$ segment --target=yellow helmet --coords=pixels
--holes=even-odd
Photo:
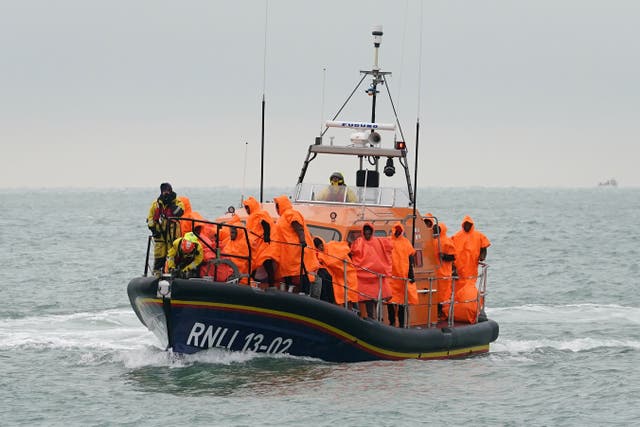
[[[343,185],[344,183],[344,178],[341,172],[335,172],[333,173],[332,173],[329,179],[330,183],[336,179],[337,179],[339,185]]]

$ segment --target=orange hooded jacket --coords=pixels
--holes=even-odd
[[[471,228],[468,233],[463,229],[457,232],[452,238],[456,248],[456,257],[455,264],[458,276],[459,276],[458,289],[463,286],[474,283],[478,273],[478,265],[481,249],[486,248],[490,246],[490,242],[484,234],[476,230],[474,222],[470,216],[465,216],[461,224],[461,227],[466,221],[472,224]]]
[[[315,252],[311,247],[313,243],[312,237],[301,214],[293,208],[292,203],[286,195],[282,195],[274,198],[279,215],[276,225],[276,236],[273,241],[278,247],[278,277],[299,276],[301,271],[301,259],[302,255],[299,236],[292,226],[292,222],[297,222],[303,227],[305,243],[309,246],[304,249],[304,265],[308,273],[316,271],[319,267],[319,263]]]
[[[439,260],[439,267],[435,270],[437,288],[436,301],[439,303],[446,301],[450,301],[451,297],[451,281],[453,261],[449,261],[442,259],[442,255],[451,255],[455,256],[456,250],[453,240],[447,236],[447,227],[445,223],[439,221],[438,225],[440,229],[440,235],[439,239],[432,239],[434,253],[438,254]]]
[[[403,234],[405,229],[400,222],[396,222],[392,227],[392,233],[390,238],[393,245],[392,260],[392,275],[396,277],[407,278],[409,274],[409,257],[416,254],[416,252],[411,243]],[[405,280],[392,278],[389,281],[392,293],[391,303],[405,304]],[[415,282],[406,281],[407,284],[408,304],[418,304],[418,296]],[[396,237],[395,232],[400,229],[400,235]]]
[[[475,286],[464,286],[457,289],[454,297],[455,301],[454,306],[454,320],[471,324],[476,323],[476,319],[479,307],[483,302],[481,297],[479,302],[477,301],[479,293]],[[443,304],[443,309],[448,315],[449,304]]]
[[[222,226],[224,227],[220,227],[219,236],[222,248],[230,238],[230,234],[231,228]],[[225,224],[240,226],[242,225],[242,221],[238,215],[234,213],[229,220],[220,221]],[[240,235],[240,230],[239,233]]]
[[[243,257],[247,257],[249,254],[248,246],[246,242],[244,230],[239,229],[236,237],[233,241],[230,237],[225,241],[223,251],[225,254]],[[244,274],[248,274],[248,260],[244,258],[240,258],[228,256],[224,256],[224,258],[228,259],[236,265],[240,273]],[[243,279],[239,282],[243,284],[248,284],[248,279]]]
[[[264,241],[264,229],[262,225],[262,221],[268,222],[270,229],[270,242],[274,236],[276,227],[274,222],[270,215],[266,211],[262,209],[260,204],[255,198],[250,197],[243,201],[244,206],[249,207],[250,213],[247,219],[246,227],[249,234],[249,239],[252,252],[252,267],[254,270],[261,266],[268,258],[278,263],[278,249],[277,245],[270,243]]]
[[[393,246],[389,238],[372,236],[370,240],[365,240],[364,233],[354,241],[351,246],[352,260],[357,270],[358,284],[358,290],[360,294],[360,301],[371,300],[377,300],[378,298],[380,285],[378,276],[376,273],[384,275],[382,278],[382,298],[387,299],[391,297],[391,290],[388,282],[388,278],[392,273],[392,256]],[[365,223],[362,228],[368,226],[375,230],[371,223]],[[375,272],[372,273],[362,268]]]
[[[179,196],[178,198],[182,203],[184,207],[184,212],[181,218],[187,218],[203,220],[204,219],[200,213],[196,211],[193,211],[190,203],[190,199],[186,196]],[[190,221],[180,221],[181,235],[185,236],[184,235],[189,232],[193,231],[192,222]],[[196,225],[199,223],[195,223]]]
[[[330,241],[325,243],[321,237],[315,237],[322,241],[324,246],[324,251],[318,251],[317,255],[321,267],[326,268],[332,279],[333,291],[336,304],[340,305],[344,304],[345,289],[344,284],[344,260],[346,260],[347,282],[347,297],[349,302],[356,302],[360,299],[358,297],[357,272],[353,265],[349,256],[350,250],[348,243],[343,241]]]

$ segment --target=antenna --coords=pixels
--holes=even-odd
[[[374,64],[373,69],[374,71],[379,70],[378,59],[379,48],[380,46],[383,33],[381,24],[373,27],[372,34],[374,37]]]
[[[321,135],[323,131],[324,123],[324,108],[325,100],[326,78],[326,67],[323,67],[322,72],[322,78],[321,99],[320,124],[320,131],[319,135]]]
[[[245,141],[244,165],[244,166],[242,182],[242,187],[241,198],[239,206],[241,207],[245,198],[245,191],[246,187],[245,185],[246,181],[247,163],[248,143],[249,142]]]
[[[372,96],[372,109],[371,122],[375,122],[376,100],[377,90],[377,86],[380,81],[379,72],[378,58],[379,54],[379,50],[383,33],[381,24],[373,27],[372,34],[374,38],[374,63],[372,68],[373,80],[371,86],[368,90],[368,94]]]
[[[268,0],[265,3],[265,22],[264,43],[263,66],[263,89],[261,109],[261,155],[260,178],[260,202],[263,203],[263,192],[264,186],[263,182],[264,172],[264,144],[265,140],[264,136],[265,132],[265,116],[266,102],[265,98],[266,88],[266,68],[267,46],[268,13]]]
[[[401,110],[402,92],[403,75],[404,67],[405,50],[406,40],[407,24],[408,6],[408,0],[405,0],[405,4],[403,22],[402,40],[400,54],[400,70],[398,80],[397,78],[398,84],[398,112],[402,111]]]
[[[416,130],[415,164],[414,169],[413,214],[413,223],[412,244],[415,244],[415,231],[417,200],[418,176],[418,169],[419,161],[418,163],[419,147],[420,123],[421,85],[422,63],[422,41],[423,19],[423,6],[421,1],[420,4],[420,13],[419,17],[420,21],[419,26],[420,30],[419,35],[418,70],[418,103],[417,107]]]

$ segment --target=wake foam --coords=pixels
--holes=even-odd
[[[93,313],[88,312],[58,315],[35,316],[16,319],[7,319],[0,323],[0,350],[18,351],[31,349],[40,350],[80,351],[79,360],[81,364],[90,365],[105,363],[122,363],[126,368],[135,369],[145,367],[160,367],[179,368],[199,363],[228,365],[236,363],[245,363],[256,358],[269,357],[291,357],[279,355],[267,355],[251,353],[230,352],[220,349],[211,349],[190,355],[178,355],[164,350],[155,336],[143,326],[131,309],[112,309]]]
[[[0,349],[7,350],[14,350],[23,348],[82,349],[112,349],[116,350],[137,349],[146,346],[152,346],[156,341],[155,337],[140,323],[133,312],[127,309],[115,309],[92,313],[76,313],[65,315],[55,315],[37,316],[4,320],[0,325]]]
[[[640,341],[630,340],[608,339],[586,338],[581,338],[570,340],[554,340],[550,339],[530,340],[499,340],[491,344],[491,353],[532,353],[537,351],[553,349],[554,350],[576,352],[590,351],[596,349],[606,348],[623,350],[625,349],[640,350]]]

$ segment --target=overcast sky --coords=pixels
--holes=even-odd
[[[266,140],[265,177],[267,186],[294,186],[308,147],[319,132],[322,120],[335,114],[360,78],[359,70],[371,68],[373,60],[371,28],[383,24],[384,35],[380,55],[380,67],[393,73],[390,84],[410,151],[415,148],[415,124],[418,116],[421,124],[419,182],[421,186],[557,187],[589,187],[614,176],[623,187],[640,186],[640,0],[438,0],[422,2],[422,25],[418,0],[315,1],[271,0],[268,4],[266,68],[263,64],[265,41],[265,3],[256,1],[68,0],[0,0],[0,187],[154,187],[167,179],[177,186],[243,186],[245,145],[248,149],[245,186],[256,187],[259,183],[261,97],[266,94]],[[356,105],[340,117],[349,120],[369,120],[369,100],[360,89]],[[393,122],[388,110],[381,106],[379,122]],[[351,183],[356,167],[339,165]],[[322,183],[331,171],[316,171],[311,177]],[[350,135],[337,132],[336,142]]]

